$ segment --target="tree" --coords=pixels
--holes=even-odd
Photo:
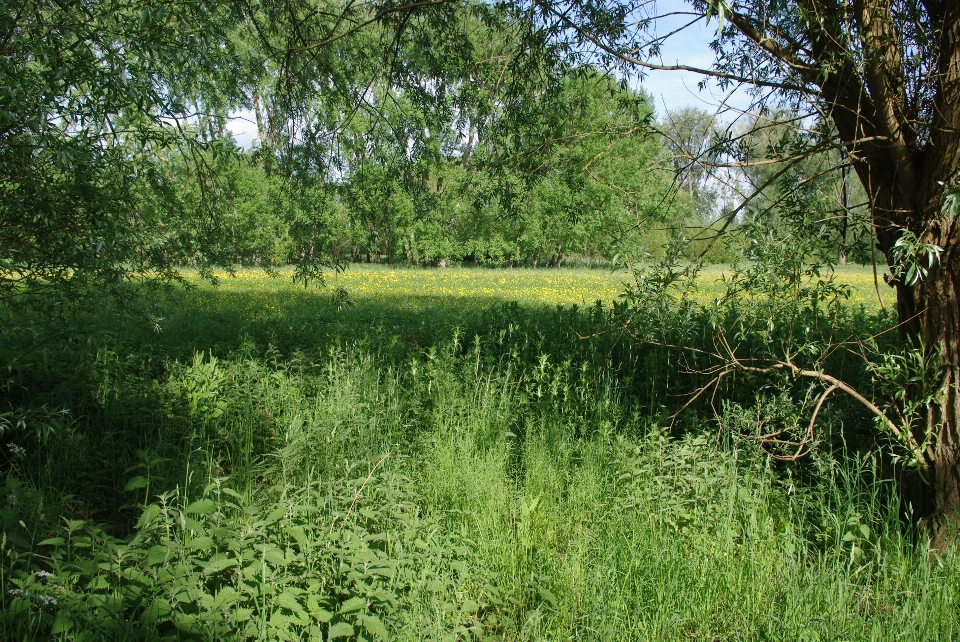
[[[669,196],[671,171],[661,140],[652,132],[653,109],[646,94],[621,87],[613,78],[587,66],[564,78],[561,91],[554,101],[541,101],[541,112],[553,114],[553,122],[545,130],[550,133],[535,147],[536,167],[530,171],[530,184],[517,217],[522,227],[520,245],[525,254],[542,257],[546,264],[560,265],[564,255],[578,253],[587,256],[611,258],[618,253],[637,253],[651,224],[662,223],[676,215]]]
[[[789,111],[773,111],[746,116],[737,128],[740,132],[737,145],[743,162],[739,164],[735,175],[744,183],[739,190],[751,200],[743,212],[744,221],[766,219],[766,225],[791,225],[794,217],[786,210],[802,197],[806,217],[812,225],[810,232],[816,236],[816,256],[845,265],[848,253],[861,263],[870,262],[870,252],[865,246],[870,239],[869,222],[864,191],[855,174],[851,173],[837,149],[827,149],[818,153],[807,153],[818,145],[817,135],[798,123],[797,114]],[[802,158],[795,158],[786,150],[800,150]],[[724,161],[716,159],[721,166]]]
[[[590,49],[593,55],[638,69],[688,69],[716,79],[725,87],[738,84],[749,86],[758,105],[772,100],[791,107],[807,106],[810,114],[833,127],[821,128],[817,146],[839,148],[867,191],[877,248],[886,258],[897,295],[899,327],[904,344],[922,350],[925,362],[941,363],[937,394],[924,405],[925,420],[916,422],[902,440],[921,448],[915,474],[905,474],[901,484],[917,516],[931,526],[935,541],[945,542],[960,525],[960,224],[956,196],[960,173],[960,3],[950,0],[794,0],[772,3],[762,0],[689,0],[689,23],[716,18],[715,63],[710,69],[650,64],[645,55],[656,52],[662,41],[650,28],[657,23],[656,2],[615,3],[602,1],[534,3],[541,11],[543,28],[571,48]]]
[[[209,134],[223,127],[201,127],[202,113],[220,111],[238,98],[236,77],[242,77],[239,62],[230,44],[229,31],[240,17],[231,4],[202,2],[160,2],[149,5],[123,0],[77,3],[29,0],[0,7],[0,294],[6,326],[17,323],[18,309],[43,307],[50,311],[83,300],[90,292],[121,294],[135,279],[174,276],[173,267],[184,260],[163,232],[169,213],[142,206],[145,190],[162,197],[167,190],[158,162],[169,150],[177,150],[201,171],[205,168],[204,154],[232,151],[230,141],[213,141]],[[194,257],[202,265],[217,261],[217,250],[207,245]],[[191,224],[210,230],[208,210],[201,210]]]
[[[708,222],[714,216],[717,197],[715,181],[712,181],[712,171],[718,165],[717,150],[714,146],[714,139],[717,129],[714,115],[702,109],[691,107],[686,107],[669,113],[660,119],[659,129],[666,139],[673,158],[677,180],[688,193],[689,198],[695,205],[696,213],[703,222]]]

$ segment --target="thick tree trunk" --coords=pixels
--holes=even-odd
[[[846,167],[841,167],[841,195],[842,219],[841,223],[837,263],[841,266],[845,266],[847,262],[847,236],[850,217],[847,182],[848,179]]]
[[[926,420],[914,423],[914,438],[919,445],[932,436],[919,469],[904,470],[900,476],[900,487],[915,520],[930,530],[932,545],[941,549],[960,542],[960,419],[960,221],[952,221],[941,215],[938,207],[928,209],[927,216],[917,218],[927,223],[916,232],[922,242],[934,244],[943,248],[943,252],[924,278],[912,286],[904,283],[896,283],[901,338],[907,347],[922,347],[927,358],[942,366],[936,401],[928,406]],[[887,234],[880,234],[881,248],[888,254],[898,233],[893,229]],[[918,389],[915,394],[926,394]]]
[[[921,443],[928,433],[933,436],[919,471],[902,475],[901,487],[916,519],[930,529],[932,543],[939,548],[959,543],[960,521],[960,222],[941,211],[945,185],[953,182],[960,173],[960,2],[943,3],[937,71],[938,89],[934,97],[928,141],[917,137],[912,124],[903,119],[905,96],[898,41],[891,29],[891,4],[886,0],[860,0],[857,5],[865,47],[877,62],[866,78],[873,106],[869,111],[873,126],[860,128],[859,136],[871,131],[879,135],[877,144],[848,144],[848,150],[862,152],[857,170],[871,197],[874,223],[880,248],[890,260],[892,248],[905,229],[913,232],[921,243],[938,245],[944,251],[925,277],[915,284],[896,283],[901,337],[909,347],[923,347],[928,357],[938,356],[943,369],[936,403],[929,404],[926,425],[917,426],[914,437]],[[839,129],[855,133],[847,115],[834,119]]]
[[[790,92],[799,83],[807,94],[816,96],[820,113],[828,113],[868,195],[877,244],[897,273],[893,252],[896,243],[908,231],[925,244],[934,244],[943,249],[940,259],[918,283],[896,283],[900,335],[907,347],[920,347],[942,363],[942,377],[925,425],[917,427],[915,437],[922,445],[929,433],[933,438],[925,446],[922,465],[917,473],[903,473],[901,487],[918,520],[930,527],[933,544],[959,543],[960,515],[960,222],[941,212],[945,184],[954,184],[960,175],[960,1],[896,2],[892,0],[796,0],[779,25],[770,25],[767,14],[731,11],[728,20],[760,53],[790,69],[783,77]],[[923,38],[901,31],[903,12],[913,10],[922,28]],[[918,61],[929,82],[916,83],[913,65]],[[757,84],[769,82],[769,76],[762,76]]]
[[[943,228],[933,241],[945,249],[940,262],[916,288],[916,299],[919,316],[919,336],[927,353],[938,353],[943,365],[943,374],[939,403],[930,406],[925,428],[934,434],[933,442],[926,452],[926,462],[908,489],[914,496],[914,509],[918,517],[931,528],[934,546],[942,547],[957,541],[960,530],[960,253],[957,223],[943,220],[941,224]]]

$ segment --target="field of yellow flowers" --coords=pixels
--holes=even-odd
[[[255,270],[238,271],[232,274],[220,273],[217,287],[224,297],[234,293],[247,299],[257,292],[301,299],[305,302],[317,298],[328,298],[333,287],[342,287],[355,304],[392,304],[404,307],[417,307],[427,304],[455,304],[459,300],[472,302],[515,301],[523,305],[565,305],[592,306],[599,300],[606,306],[620,297],[630,279],[629,272],[592,269],[508,269],[456,268],[436,269],[392,268],[373,265],[357,265],[340,274],[328,275],[326,288],[296,286],[292,282],[291,273],[284,271],[271,275]],[[850,305],[872,311],[895,304],[894,293],[869,267],[849,266],[837,270],[837,280],[851,287]],[[709,303],[721,296],[724,290],[723,277],[729,273],[722,268],[713,267],[703,270],[699,277],[699,291],[703,303]],[[188,279],[201,285],[200,294],[208,288],[195,274],[188,274]]]

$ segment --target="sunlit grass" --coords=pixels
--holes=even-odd
[[[480,301],[515,301],[523,305],[565,305],[591,306],[599,301],[607,305],[621,297],[631,277],[630,272],[593,269],[507,269],[457,268],[433,269],[396,268],[374,265],[352,265],[344,273],[327,275],[327,285],[344,287],[355,303],[391,303],[414,309],[436,302],[449,303],[461,299]],[[306,300],[329,297],[329,288],[300,286],[292,283],[292,273],[284,270],[272,276],[257,270],[244,270],[232,274],[220,273],[217,287],[224,293],[260,293],[268,299],[272,292]],[[869,267],[847,266],[836,270],[837,281],[851,287],[850,305],[871,311],[895,305],[895,294]],[[702,303],[710,304],[725,292],[724,278],[731,275],[729,268],[711,266],[703,270],[698,277],[698,294]],[[201,286],[200,293],[211,287],[193,273],[187,273],[188,279]],[[263,304],[268,310],[273,304],[264,300]]]

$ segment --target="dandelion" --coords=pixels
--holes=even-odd
[[[348,290],[356,304],[391,304],[406,310],[424,310],[439,301],[471,300],[476,302],[513,301],[527,305],[593,306],[598,299],[606,306],[620,298],[632,276],[627,272],[611,272],[596,270],[553,270],[516,269],[508,271],[450,268],[440,271],[404,269],[397,270],[384,266],[358,265],[337,276],[336,287]],[[291,305],[306,304],[329,300],[330,289],[304,289],[284,279],[274,279],[255,271],[243,271],[232,275],[222,274],[217,301],[245,314],[279,316],[289,313]],[[875,292],[872,271],[856,268],[836,272],[837,282],[851,287],[850,304],[873,310],[880,309],[880,297],[889,306],[893,293],[882,290],[879,298]],[[724,269],[715,267],[704,269],[698,276],[695,300],[704,305],[712,305],[725,294]],[[205,307],[202,290],[208,287],[196,274],[187,277],[201,287],[189,298],[199,310]]]

